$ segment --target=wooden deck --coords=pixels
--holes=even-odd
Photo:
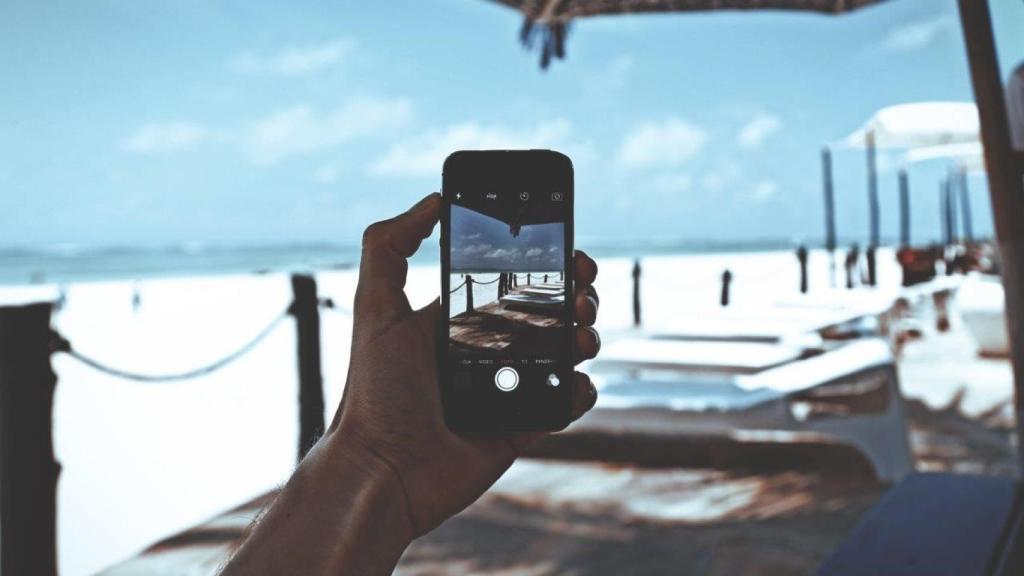
[[[495,351],[513,353],[546,344],[550,339],[549,329],[560,327],[563,319],[542,310],[526,309],[516,306],[510,306],[497,301],[478,307],[473,312],[463,312],[450,319],[449,340],[459,348],[469,352]],[[511,290],[509,295],[520,296],[531,296],[526,290],[536,290],[537,286],[525,286]],[[544,287],[544,291],[551,291],[556,289]],[[552,296],[556,294],[547,294],[539,297]]]

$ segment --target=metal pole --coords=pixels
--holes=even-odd
[[[60,466],[54,458],[52,413],[56,379],[50,363],[52,332],[50,328],[51,304],[43,303],[24,306],[0,307],[0,574],[53,576],[57,573],[56,552],[56,493]]]
[[[832,170],[832,159],[830,150],[827,146],[822,149],[823,188],[825,212],[825,247],[829,254],[831,286],[836,287],[836,262],[835,257],[836,243],[836,234],[834,204],[834,190]]]
[[[909,179],[906,169],[901,169],[898,176],[899,180],[900,218],[900,237],[901,247],[909,247],[911,243],[911,238],[910,202]]]
[[[1012,150],[1002,82],[994,41],[990,11],[988,2],[976,0],[958,0],[964,39],[970,67],[974,96],[978,106],[996,235],[1002,260],[1002,274],[1005,298],[1005,317],[1008,330],[1014,376],[1017,437],[1024,438],[1024,191],[1021,186],[1024,173],[1024,157]],[[1024,442],[1018,442],[1018,467],[1024,473]]]
[[[315,278],[307,275],[292,275],[291,280],[293,295],[293,301],[291,312],[296,321],[298,370],[299,374],[299,421],[298,460],[302,459],[324,431],[324,401],[321,362],[319,303]]]
[[[879,204],[875,134],[873,130],[867,133],[867,142],[868,188],[870,216],[870,241],[867,252],[868,276],[868,284],[874,287],[877,283],[877,274],[875,252],[880,242],[880,209]]]

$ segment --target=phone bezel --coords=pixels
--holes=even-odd
[[[570,423],[573,397],[575,357],[575,284],[573,260],[574,251],[574,174],[571,159],[555,150],[518,150],[459,151],[449,155],[444,164],[442,179],[442,205],[440,223],[441,285],[441,308],[437,328],[437,372],[446,424],[451,430],[464,435],[490,435],[532,431],[549,431],[562,429]],[[563,259],[565,272],[566,300],[564,336],[565,364],[558,367],[566,384],[556,401],[558,406],[539,406],[534,410],[517,411],[517,419],[490,417],[494,415],[471,413],[476,407],[467,405],[454,388],[449,370],[448,339],[450,300],[450,217],[452,202],[451,183],[472,180],[486,182],[488,169],[496,167],[506,170],[524,170],[528,173],[546,172],[540,179],[558,184],[560,179],[565,188],[566,219],[564,226],[564,250]]]

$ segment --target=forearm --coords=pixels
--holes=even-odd
[[[305,459],[265,514],[257,523],[223,572],[222,576],[299,574],[313,576],[353,574],[390,574],[413,535],[400,486],[396,477],[369,453],[361,452],[357,443],[346,441],[336,434],[319,442]]]

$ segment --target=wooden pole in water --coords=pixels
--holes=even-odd
[[[900,241],[901,247],[909,247],[911,244],[911,228],[910,195],[909,178],[906,169],[901,169],[898,176],[899,188],[900,212]]]
[[[832,288],[836,286],[836,268],[835,251],[837,247],[834,206],[834,190],[832,170],[832,160],[830,148],[826,146],[822,150],[823,189],[825,212],[825,247],[829,254],[830,266],[830,276]]]
[[[56,379],[50,363],[52,332],[50,328],[51,304],[42,303],[25,306],[0,307],[0,574],[53,576],[57,574],[56,549],[56,495],[60,466],[54,458],[52,413]]]
[[[1002,81],[996,51],[988,2],[975,0],[958,0],[959,9],[966,50],[970,67],[974,94],[979,113],[995,230],[1002,262],[1001,270],[1005,297],[1005,315],[1014,374],[1017,438],[1024,438],[1024,189],[1024,154],[1012,150]],[[1019,471],[1024,472],[1024,442],[1017,442]]]
[[[868,184],[870,219],[870,242],[866,253],[868,270],[868,284],[874,287],[877,283],[876,250],[880,242],[880,209],[879,205],[876,148],[874,131],[870,130],[866,136]]]
[[[291,312],[296,321],[299,382],[299,425],[298,460],[302,459],[324,431],[324,404],[321,360],[319,303],[315,279],[311,276],[298,274],[291,277],[293,300]]]
[[[465,277],[466,301],[466,312],[474,312],[473,293],[473,280],[471,275],[467,274]]]

